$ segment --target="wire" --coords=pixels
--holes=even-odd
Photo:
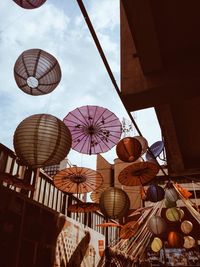
[[[89,30],[92,36],[96,46],[98,50],[106,69],[110,78],[119,97],[123,105],[124,105],[122,99],[122,95],[114,76],[108,62],[100,43],[97,36],[91,21],[84,5],[82,0],[77,0],[77,2],[79,6],[83,16],[85,20]],[[139,135],[143,137],[143,136],[140,130],[131,113],[131,112],[127,110],[125,106],[124,106],[133,124]],[[154,155],[151,151],[149,147],[148,146],[148,150],[153,158],[157,163],[164,176],[168,177],[168,176],[162,167],[159,163]]]

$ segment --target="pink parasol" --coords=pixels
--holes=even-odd
[[[114,113],[102,107],[94,106],[90,106],[88,105],[77,108],[68,114],[63,120],[69,129],[71,133],[72,137],[72,148],[77,151],[84,154],[98,154],[110,150],[113,146],[117,144],[121,136],[122,130],[121,124],[119,120]]]

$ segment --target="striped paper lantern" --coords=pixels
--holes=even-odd
[[[47,94],[51,92],[56,88],[59,83],[61,79],[61,70],[58,62],[55,57],[48,53],[40,49],[31,49],[23,52],[18,58],[15,64],[14,69],[14,74],[15,80],[19,88],[24,92],[28,94],[36,96],[39,95],[43,95]]]
[[[166,211],[166,218],[170,221],[175,222],[180,220],[181,219],[180,214],[177,208],[175,207],[171,208],[168,208]]]
[[[181,229],[184,234],[188,234],[192,231],[193,227],[193,226],[192,222],[188,221],[189,220],[184,220],[181,224]]]
[[[159,252],[161,249],[163,245],[163,243],[161,239],[157,237],[155,237],[152,242],[151,245],[151,247],[152,251],[157,252]]]
[[[178,199],[178,195],[175,189],[173,188],[167,188],[165,192],[165,198],[167,201],[176,202]]]
[[[47,114],[37,114],[29,117],[23,120],[18,126],[15,131],[14,136],[14,148],[17,156],[23,164],[25,166],[30,166],[31,168],[35,168],[57,164],[66,157],[71,147],[71,134],[66,125],[59,119],[51,115]]]
[[[128,196],[126,192],[119,188],[114,187],[110,187],[101,193],[101,196],[99,201],[100,207],[101,212],[105,215],[106,218],[114,219],[121,218],[127,215],[128,211],[130,207],[130,201]]]
[[[13,0],[16,4],[25,9],[34,9],[39,7],[43,5],[46,1],[47,0]]]
[[[136,138],[132,137],[126,137],[119,141],[119,142],[116,147],[116,152],[119,159],[125,162],[133,162],[137,160],[141,155],[142,149],[142,147],[140,143]]]
[[[163,199],[164,199],[165,192],[163,188],[159,186],[155,185],[150,185],[147,190],[147,200],[148,200],[152,202],[157,202],[162,200]]]
[[[159,235],[166,231],[166,227],[167,227],[165,220],[160,216],[156,215],[152,217],[151,218],[148,223],[148,227],[150,231],[156,235]]]

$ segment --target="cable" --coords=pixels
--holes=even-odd
[[[77,0],[77,2],[79,6],[83,16],[85,20],[89,30],[92,36],[96,46],[98,50],[106,69],[110,78],[119,97],[123,105],[122,96],[121,92],[115,79],[113,74],[106,57],[99,41],[93,26],[88,14],[86,10],[82,0]],[[139,128],[132,115],[130,111],[127,110],[125,106],[124,106],[135,128],[140,136],[143,137],[143,136]],[[149,147],[148,146],[148,150],[157,163],[164,176],[168,177],[168,176],[151,151]]]

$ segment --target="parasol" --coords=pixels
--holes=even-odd
[[[164,142],[162,141],[158,141],[156,142],[150,146],[149,151],[146,152],[146,159],[149,161],[155,161],[155,157],[156,158],[160,155],[164,148]]]
[[[128,186],[134,186],[143,185],[147,183],[153,179],[156,175],[158,173],[159,169],[158,165],[152,162],[139,162],[130,165],[122,170],[119,175],[118,179],[121,184]]]
[[[91,169],[82,167],[79,167],[75,166],[77,167],[72,167],[62,170],[56,174],[53,178],[55,186],[60,190],[61,190],[68,193],[83,193],[90,192],[101,186],[103,179],[100,173]]]
[[[91,203],[87,202],[89,203],[78,203],[78,205],[76,204],[69,205],[67,209],[70,212],[83,213],[94,212],[98,210],[99,210],[99,205],[96,203]]]
[[[7,183],[8,185],[20,188],[24,190],[34,191],[35,190],[34,186],[29,184],[23,180],[18,177],[18,175],[13,175],[9,173],[6,173],[0,172],[0,180]]]
[[[77,108],[71,112],[64,118],[64,122],[71,131],[72,139],[72,148],[77,151],[84,154],[96,154],[108,151],[110,149],[118,142],[121,136],[122,130],[121,124],[119,120],[114,113],[102,107],[94,106],[90,106],[88,105]]]

